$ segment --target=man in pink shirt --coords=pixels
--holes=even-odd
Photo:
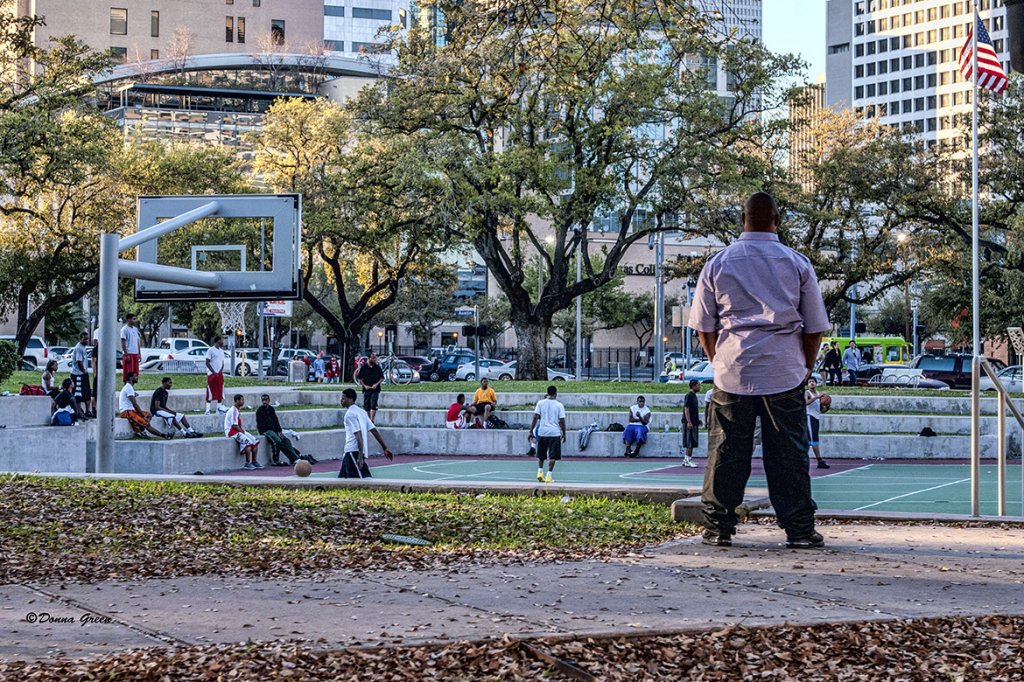
[[[741,217],[745,229],[738,241],[711,257],[703,268],[696,287],[689,326],[697,330],[702,345],[713,365],[715,387],[708,415],[708,457],[703,488],[704,544],[729,547],[738,519],[734,509],[741,504],[751,468],[756,417],[760,417],[763,439],[763,461],[771,500],[780,527],[786,531],[787,547],[804,549],[824,546],[823,537],[814,530],[815,503],[811,497],[806,409],[802,388],[814,365],[823,332],[831,328],[814,270],[808,258],[781,244],[776,233],[781,220],[778,206],[771,196],[760,191],[746,199]]]

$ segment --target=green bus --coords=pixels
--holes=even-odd
[[[854,339],[862,355],[862,364],[908,364],[911,360],[911,347],[902,337],[896,336],[875,337],[859,336]],[[821,349],[821,356],[827,351],[832,341],[838,342],[840,353],[845,352],[850,342],[849,338],[832,337],[823,339]]]

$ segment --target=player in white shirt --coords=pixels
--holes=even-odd
[[[265,467],[257,461],[257,454],[259,439],[246,431],[242,426],[240,409],[244,406],[244,396],[237,393],[234,397],[234,404],[232,408],[228,409],[225,415],[224,428],[225,435],[235,440],[239,447],[240,452],[245,458],[245,464],[243,468],[248,470],[255,469],[261,469]]]
[[[530,431],[533,432],[536,426],[537,440],[536,452],[539,464],[537,478],[539,482],[553,482],[553,471],[555,462],[561,458],[561,444],[566,441],[565,408],[557,399],[557,388],[552,385],[548,387],[546,397],[537,403]],[[544,464],[546,458],[548,462],[548,473],[544,475]]]
[[[169,440],[173,438],[173,433],[165,434],[157,430],[150,425],[147,413],[140,409],[137,400],[134,385],[137,380],[137,374],[130,372],[127,376],[125,384],[119,393],[119,416],[128,421],[136,436],[145,439],[149,438],[147,432],[162,438]]]
[[[132,313],[128,313],[125,318],[126,324],[120,331],[121,347],[123,355],[122,358],[122,364],[123,380],[127,383],[127,376],[130,372],[134,372],[137,376],[139,371],[141,334],[136,326],[136,315]]]
[[[626,446],[624,457],[638,457],[642,447],[647,441],[651,411],[646,405],[645,396],[638,396],[636,404],[629,409],[628,423],[623,434],[623,442]],[[631,448],[635,444],[635,451]]]
[[[207,350],[205,362],[207,371],[207,401],[205,415],[211,414],[211,401],[214,406],[214,410],[219,413],[228,411],[219,405],[223,399],[224,382],[223,369],[225,361],[225,355],[222,349],[223,343],[222,337],[218,336],[213,339],[213,345]]]
[[[381,446],[384,455],[389,461],[393,459],[393,454],[374,425],[370,420],[367,412],[356,404],[357,394],[353,389],[349,388],[342,392],[341,404],[346,410],[344,421],[346,436],[343,458],[338,478],[371,478],[371,473],[365,461],[368,446],[368,437],[371,433]]]

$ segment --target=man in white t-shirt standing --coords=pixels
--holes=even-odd
[[[89,376],[90,357],[86,344],[88,340],[88,333],[84,331],[79,334],[79,341],[73,350],[72,356],[71,377],[74,383],[74,395],[77,405],[77,415],[79,420],[90,418],[89,407],[91,399],[91,391]]]
[[[537,476],[539,482],[553,482],[552,474],[556,461],[561,459],[561,444],[566,441],[565,408],[557,399],[557,388],[552,385],[548,387],[546,397],[537,403],[530,429],[531,433],[537,428],[537,444],[536,448],[539,465]],[[544,475],[544,464],[546,458],[548,462],[548,474]]]
[[[357,394],[353,389],[347,388],[342,393],[341,404],[346,410],[344,421],[346,436],[344,452],[338,478],[371,478],[371,473],[365,461],[368,445],[368,437],[371,433],[381,446],[384,455],[389,461],[393,459],[393,455],[375,426],[370,420],[367,412],[356,404]]]
[[[223,399],[223,393],[224,383],[223,370],[225,359],[225,355],[222,349],[223,343],[222,337],[218,336],[213,339],[213,345],[207,350],[205,362],[207,371],[207,378],[206,415],[211,414],[211,402],[213,402],[214,410],[219,413],[228,411],[219,404]]]
[[[123,356],[122,365],[123,381],[127,381],[128,373],[134,373],[138,376],[140,364],[140,349],[141,335],[136,325],[136,314],[128,313],[125,318],[126,324],[120,331],[120,336]]]

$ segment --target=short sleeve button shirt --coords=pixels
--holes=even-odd
[[[737,241],[710,258],[700,274],[694,297],[689,326],[701,332],[719,332],[713,364],[716,387],[729,393],[744,395],[768,395],[793,389],[799,386],[807,372],[802,343],[802,335],[826,332],[830,326],[815,272],[808,258],[781,244],[776,234],[760,232],[744,232]]]

